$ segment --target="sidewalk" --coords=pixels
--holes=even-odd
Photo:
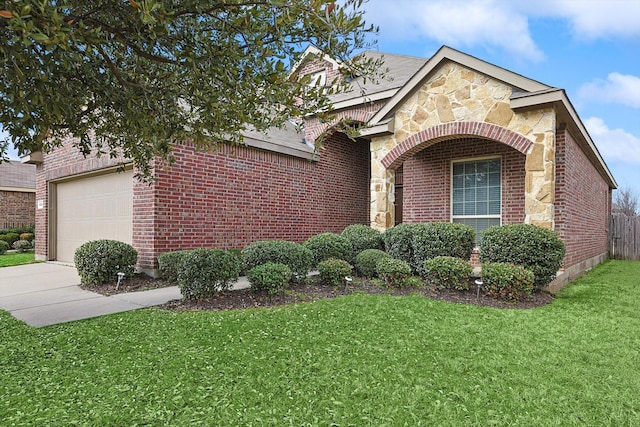
[[[79,287],[80,279],[74,267],[53,263],[37,263],[28,265],[0,268],[0,308],[9,311],[15,318],[23,321],[30,326],[39,327],[138,309],[163,304],[171,300],[180,299],[181,295],[177,287],[165,288],[107,296],[84,290]],[[239,281],[235,288],[240,288],[247,285]]]

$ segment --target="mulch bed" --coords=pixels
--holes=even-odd
[[[471,279],[469,291],[443,290],[437,290],[432,288],[414,287],[406,287],[398,289],[391,289],[379,286],[375,281],[362,280],[360,284],[336,288],[321,284],[317,276],[311,278],[307,285],[292,285],[285,291],[277,295],[272,296],[256,293],[248,289],[224,292],[212,298],[193,300],[174,300],[158,307],[165,309],[177,311],[182,310],[213,310],[217,311],[276,306],[297,303],[308,302],[354,294],[385,294],[398,296],[415,295],[421,295],[427,298],[455,303],[468,304],[501,308],[528,309],[545,305],[553,301],[554,296],[546,292],[536,292],[526,301],[513,303],[496,300],[481,293],[477,297],[477,287]],[[123,281],[116,291],[116,282],[86,289],[106,295],[111,295],[119,293],[140,291],[176,285],[161,279],[154,279],[143,274],[139,274]]]

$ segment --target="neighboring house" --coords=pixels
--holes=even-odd
[[[45,207],[36,212],[38,258],[71,261],[76,246],[94,238],[113,238],[131,243],[139,252],[139,267],[153,271],[159,254],[175,249],[199,247],[241,248],[256,240],[279,238],[300,242],[321,231],[340,232],[347,224],[364,223],[384,231],[398,222],[452,221],[471,225],[478,233],[494,224],[529,223],[555,230],[567,245],[564,280],[571,278],[607,257],[607,230],[612,191],[617,185],[564,91],[527,78],[444,46],[429,60],[384,53],[389,78],[364,84],[352,75],[354,91],[334,96],[335,120],[326,124],[311,116],[305,123],[303,135],[291,127],[267,133],[247,132],[244,146],[223,146],[215,153],[197,152],[187,144],[175,146],[176,164],[169,169],[158,168],[154,185],[134,181],[131,169],[117,174],[118,160],[103,158],[82,158],[71,144],[46,155],[38,166],[37,199]],[[309,55],[296,66],[297,75],[313,74],[313,81],[329,81],[341,72],[339,63]],[[345,123],[362,124],[361,137],[351,141],[340,130]],[[322,149],[316,151],[311,147],[322,136]]]
[[[24,164],[18,161],[0,162],[0,229],[35,225],[35,198],[36,188],[35,183],[36,169],[34,165]]]

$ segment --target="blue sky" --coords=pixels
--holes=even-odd
[[[443,44],[548,85],[564,88],[619,185],[640,192],[640,0],[393,0],[370,0],[364,5],[367,21],[380,27],[378,49],[383,52],[425,57],[431,57]]]
[[[640,192],[640,0],[370,0],[364,4],[367,21],[380,27],[378,45],[379,51],[425,57],[430,57],[444,44],[548,85],[565,89],[619,185]]]

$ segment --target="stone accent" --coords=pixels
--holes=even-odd
[[[554,175],[555,131],[556,123],[554,111],[550,108],[516,113],[510,108],[510,99],[513,88],[501,82],[452,62],[446,62],[438,69],[415,91],[404,102],[396,111],[394,121],[395,131],[393,135],[373,138],[371,144],[372,177],[371,182],[371,225],[378,229],[385,229],[393,224],[393,199],[394,170],[408,157],[435,143],[464,136],[480,136],[509,145],[526,154],[525,221],[554,229]],[[438,135],[438,139],[428,140],[432,135]],[[526,142],[513,141],[519,138]],[[415,138],[424,138],[421,142]]]

